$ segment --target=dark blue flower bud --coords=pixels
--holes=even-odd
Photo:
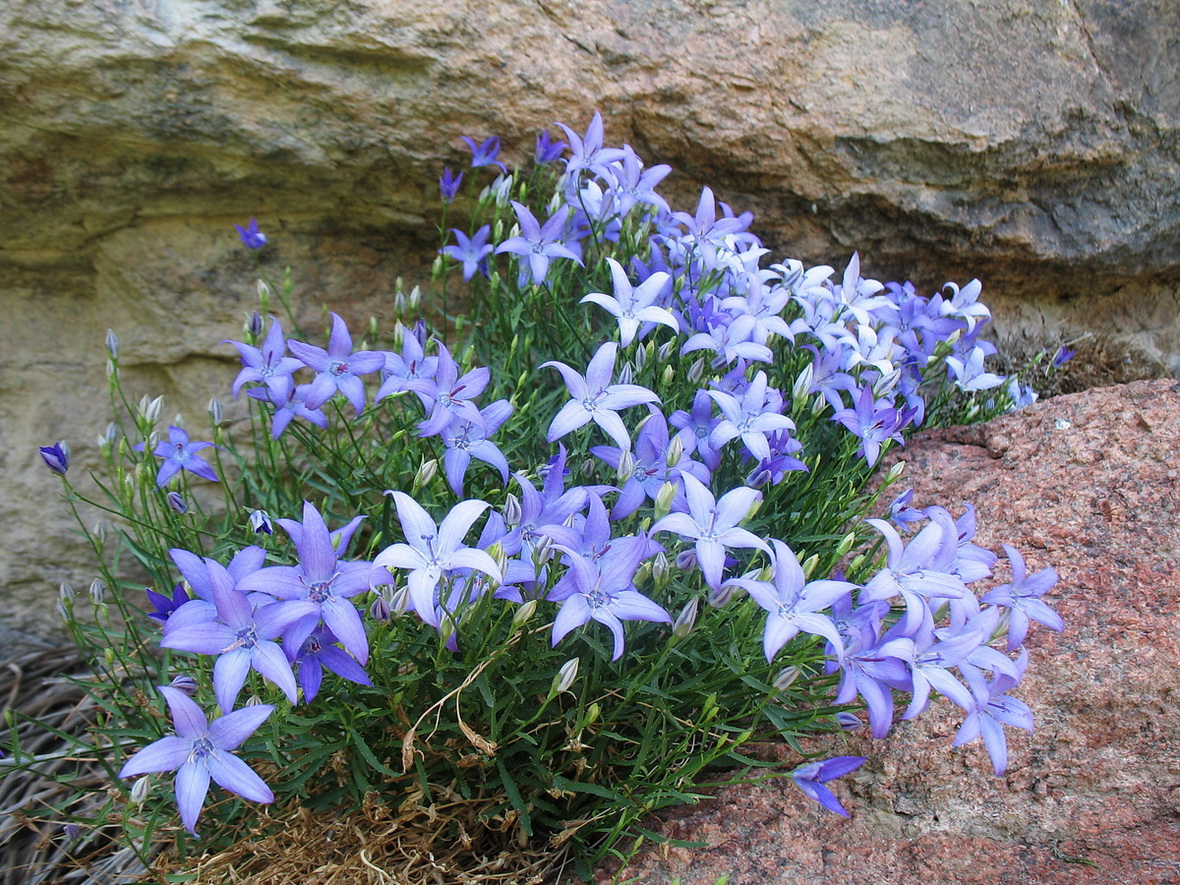
[[[64,441],[60,441],[50,446],[39,447],[40,454],[47,467],[57,474],[63,475],[68,471],[70,460],[70,449]]]

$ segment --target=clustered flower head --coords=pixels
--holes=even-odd
[[[693,213],[673,212],[656,190],[668,167],[647,167],[631,147],[605,148],[602,119],[596,114],[584,134],[558,123],[567,141],[537,138],[535,160],[558,175],[551,200],[533,205],[499,158],[499,139],[466,139],[475,169],[498,175],[479,203],[493,220],[449,232],[440,257],[472,286],[516,285],[520,298],[558,299],[562,280],[597,256],[600,284],[554,306],[596,330],[520,379],[499,379],[465,347],[450,347],[421,323],[396,328],[391,349],[356,349],[345,319],[333,313],[326,347],[287,337],[273,316],[263,345],[231,341],[243,363],[232,389],[261,405],[277,441],[299,417],[311,432],[386,418],[399,429],[381,444],[429,452],[399,486],[373,495],[348,523],[331,531],[319,506],[305,500],[300,514],[272,512],[290,542],[285,565],[255,545],[241,548],[227,564],[179,547],[169,552],[184,582],[170,595],[150,593],[164,648],[212,658],[213,693],[224,715],[212,724],[180,691],[163,687],[178,733],[141,750],[121,773],[177,770],[177,797],[185,825],[192,829],[210,779],[257,802],[266,794],[231,753],[266,716],[233,709],[249,679],[274,687],[276,702],[311,703],[331,676],[368,686],[372,636],[400,617],[437,633],[440,648],[456,652],[482,628],[469,615],[480,604],[545,610],[549,646],[589,645],[625,673],[630,649],[644,655],[663,642],[690,641],[703,601],[721,616],[742,605],[751,613],[753,660],[775,661],[811,650],[814,668],[832,676],[834,705],[859,705],[878,739],[942,695],[963,712],[955,745],[982,737],[997,774],[1009,763],[1003,726],[1032,729],[1031,711],[1011,695],[1028,666],[1023,644],[1032,620],[1060,631],[1064,623],[1043,598],[1057,580],[1052,568],[1029,574],[1019,551],[1004,545],[1012,580],[981,592],[999,557],[974,543],[975,516],[899,498],[887,516],[853,526],[853,538],[879,537],[883,560],[850,576],[815,574],[814,539],[795,537],[797,512],[762,513],[814,479],[830,458],[860,479],[953,397],[1004,400],[1007,380],[985,370],[992,348],[979,334],[989,317],[977,280],[923,297],[911,285],[865,279],[856,253],[842,271],[790,261],[768,265],[749,213],[738,213],[704,187]],[[800,765],[790,776],[805,794],[836,813],[846,813],[826,784],[858,768],[863,757],[839,757]],[[174,426],[155,450],[161,487],[182,470],[217,479],[183,429]],[[347,549],[365,518],[377,537],[366,559],[347,559]],[[464,176],[445,169],[439,185],[444,203],[455,200]],[[274,532],[270,514],[253,509],[249,537]],[[49,446],[41,452],[49,468],[64,473],[69,454]],[[840,725],[855,728],[860,720],[844,709]],[[358,466],[348,480],[371,481]]]

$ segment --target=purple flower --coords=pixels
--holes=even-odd
[[[875,400],[872,385],[867,383],[860,392],[855,408],[845,408],[833,414],[832,420],[840,423],[861,440],[859,451],[870,467],[880,458],[883,444],[889,441],[902,442],[901,429],[906,423],[907,416],[895,409],[886,401],[881,405]]]
[[[149,588],[145,589],[146,597],[156,611],[149,612],[148,616],[161,622],[166,622],[173,613],[190,600],[183,583],[176,583],[171,597],[155,592]]]
[[[363,623],[350,598],[369,589],[370,562],[366,561],[338,561],[338,554],[344,551],[362,517],[355,518],[335,534],[335,542],[317,508],[305,500],[302,523],[285,518],[278,521],[294,541],[301,562],[296,566],[275,566],[263,569],[244,578],[238,585],[243,591],[266,593],[283,600],[304,603],[299,621],[285,624],[284,642],[299,645],[321,620],[338,636],[345,648],[363,665],[368,659],[368,645]]]
[[[535,161],[542,165],[553,162],[561,157],[568,145],[561,141],[553,142],[547,130],[543,130],[536,138]]]
[[[842,756],[822,761],[807,763],[798,767],[791,772],[792,781],[807,796],[832,811],[847,817],[848,813],[840,804],[833,793],[824,784],[829,781],[850,773],[860,767],[868,759],[864,757],[848,756]]]
[[[444,167],[444,172],[442,176],[439,180],[440,194],[443,201],[448,204],[454,200],[462,181],[463,175],[462,171],[455,177],[449,167]]]
[[[264,533],[270,535],[274,532],[272,520],[266,512],[257,508],[251,514],[249,518],[249,523],[252,530],[256,533]]]
[[[327,350],[299,341],[289,341],[288,348],[305,365],[317,373],[306,395],[305,405],[310,410],[318,409],[339,389],[359,413],[364,410],[365,398],[363,383],[358,376],[378,371],[384,367],[386,359],[385,353],[373,351],[352,352],[352,339],[345,323],[337,314],[331,313],[333,323]]]
[[[821,636],[827,639],[835,649],[838,659],[843,658],[843,644],[835,624],[830,617],[819,613],[831,606],[834,601],[852,591],[856,585],[843,581],[819,580],[807,583],[803,570],[790,548],[780,540],[772,539],[774,547],[774,584],[743,578],[733,578],[726,581],[725,586],[735,585],[746,589],[754,600],[768,612],[764,633],[764,651],[767,661],[771,661],[780,649],[800,632]]]
[[[267,241],[267,237],[259,230],[257,220],[252,216],[246,229],[239,225],[235,226],[244,245],[250,249],[260,249]]]
[[[418,424],[419,436],[428,437],[438,434],[454,420],[463,419],[482,427],[484,420],[474,400],[483,392],[490,380],[490,370],[485,367],[476,368],[459,376],[459,366],[453,359],[446,347],[438,343],[439,356],[430,394],[430,416]]]
[[[68,444],[63,441],[59,441],[50,446],[39,447],[40,455],[46,465],[51,471],[63,476],[68,470],[70,461],[70,450]]]
[[[771,457],[770,445],[766,435],[782,430],[795,431],[795,423],[789,418],[777,412],[781,397],[774,390],[768,390],[767,378],[764,372],[759,371],[740,399],[723,391],[708,391],[724,416],[713,429],[710,438],[710,445],[719,450],[730,440],[739,437],[751,455],[759,461],[768,461]]]
[[[1055,368],[1059,368],[1072,359],[1077,353],[1077,349],[1069,349],[1067,346],[1063,345],[1054,357],[1052,363]]]
[[[310,409],[305,402],[312,385],[304,384],[296,387],[283,398],[276,400],[270,388],[253,388],[247,391],[249,397],[270,403],[276,408],[272,417],[272,437],[277,440],[285,431],[292,420],[297,417],[302,418],[322,428],[326,428],[328,424],[327,416],[318,408]]]
[[[674,315],[656,303],[664,291],[670,289],[671,277],[663,272],[653,273],[637,287],[633,287],[621,265],[612,258],[606,258],[612,274],[614,297],[601,293],[590,293],[583,297],[579,303],[591,302],[599,305],[617,318],[620,335],[620,344],[625,347],[633,342],[644,323],[658,323],[668,326],[675,332],[680,332],[679,324]]]
[[[521,232],[519,236],[510,238],[496,247],[496,254],[511,253],[521,256],[528,261],[520,263],[520,284],[524,285],[530,278],[534,285],[541,285],[546,279],[551,258],[568,258],[582,266],[582,259],[561,241],[570,212],[569,206],[564,206],[547,221],[543,228],[529,209],[516,201],[511,202],[517,216]]]
[[[437,373],[439,358],[434,356],[425,357],[425,330],[423,326],[421,331],[407,329],[399,323],[397,329],[402,341],[402,353],[387,352],[385,366],[382,374],[383,382],[375,397],[375,402],[401,391],[413,391],[419,398],[425,408],[430,408],[437,386],[434,380]]]
[[[192,442],[183,428],[174,425],[169,428],[169,441],[160,441],[153,453],[155,457],[163,459],[158,472],[156,480],[158,487],[163,487],[182,470],[186,470],[202,478],[215,482],[220,481],[215,471],[197,452],[215,445],[211,442]],[[133,447],[137,451],[144,451],[145,443],[140,443]]]
[[[1030,620],[1039,622],[1058,632],[1064,630],[1064,622],[1061,616],[1047,605],[1041,597],[1057,583],[1058,575],[1051,566],[1028,576],[1023,558],[1017,549],[1007,544],[1002,544],[1011,565],[1012,579],[1010,583],[996,587],[982,597],[982,603],[1004,606],[1010,610],[1010,618],[1008,634],[1008,650],[1013,651],[1023,643],[1030,626]]]
[[[494,247],[487,243],[490,232],[490,225],[484,225],[469,239],[462,231],[451,229],[459,245],[446,245],[440,252],[463,264],[463,280],[470,280],[478,270],[487,277],[487,256],[493,252]]]
[[[997,671],[990,683],[975,667],[960,668],[969,685],[975,702],[958,731],[952,745],[960,746],[982,736],[997,776],[1002,775],[1007,768],[1008,754],[1004,725],[1021,728],[1031,732],[1034,725],[1033,715],[1029,707],[1021,700],[1007,696],[1006,692],[1017,685],[1023,676],[1028,662],[1027,651],[1023,649],[1015,663],[1015,675]]]
[[[646,552],[646,543],[636,543],[629,546],[625,555],[592,561],[572,550],[558,544],[557,548],[567,553],[571,580],[553,625],[551,644],[555,646],[570,631],[595,619],[609,628],[614,640],[612,660],[618,660],[624,649],[623,620],[640,620],[670,624],[672,619],[666,610],[637,591],[633,585],[634,576]]]
[[[492,136],[477,145],[470,136],[460,136],[473,152],[472,167],[476,168],[489,165],[497,166],[502,172],[507,173],[506,165],[497,159],[500,148],[500,140],[498,136]]]
[[[303,362],[286,355],[286,344],[281,326],[272,316],[270,330],[262,348],[231,340],[221,342],[232,344],[238,350],[243,366],[232,385],[233,396],[238,397],[242,385],[247,382],[265,383],[272,393],[273,401],[280,402],[287,399],[293,386],[292,374],[303,366]]]
[[[611,384],[618,348],[615,342],[603,343],[590,362],[584,377],[562,362],[548,361],[539,367],[555,367],[562,376],[572,398],[559,411],[550,424],[547,437],[552,443],[593,420],[622,448],[630,449],[630,437],[617,411],[624,408],[645,403],[659,403],[658,395],[646,388],[631,384]]]
[[[175,790],[177,805],[184,827],[193,834],[211,779],[224,788],[250,801],[268,803],[274,801],[273,793],[251,768],[232,754],[273,712],[274,706],[265,704],[253,705],[224,715],[210,723],[200,708],[180,690],[167,686],[157,686],[167,701],[177,735],[166,736],[140,749],[121,769],[118,776],[127,777],[154,772],[176,771]]]
[[[500,569],[486,551],[465,547],[462,542],[470,527],[490,505],[483,501],[473,500],[462,501],[453,508],[438,526],[426,511],[407,495],[399,491],[388,491],[395,501],[406,541],[386,548],[373,560],[373,570],[399,568],[410,570],[407,579],[410,599],[414,609],[425,622],[436,628],[441,626],[435,596],[439,584],[447,573],[459,569],[471,569],[485,573],[499,583],[502,579]],[[388,583],[387,577],[377,583]]]
[[[310,703],[317,695],[321,686],[324,668],[354,683],[371,686],[371,681],[362,667],[342,649],[336,646],[337,638],[326,625],[307,636],[301,644],[284,646],[289,660],[298,666],[298,678],[305,703]]]
[[[178,611],[168,621],[160,647],[218,656],[213,671],[214,693],[223,712],[231,711],[251,668],[279,687],[292,703],[296,696],[296,685],[290,666],[276,640],[291,623],[315,611],[308,603],[288,602],[262,604],[256,609],[244,591],[235,588],[235,582],[223,566],[211,560],[204,560],[212,586],[213,608],[202,600],[191,601],[188,605],[195,614],[189,617],[187,611]],[[239,586],[244,586],[251,576],[247,576]],[[262,576],[268,569],[253,573]]]
[[[770,549],[766,542],[747,530],[739,528],[738,524],[744,520],[755,502],[761,499],[761,493],[745,487],[731,490],[718,501],[707,487],[689,473],[682,474],[689,513],[670,513],[653,524],[650,532],[669,531],[694,541],[698,565],[709,587],[715,590],[720,590],[726,548],[756,548],[770,554]]]
[[[604,124],[600,113],[596,111],[584,137],[579,135],[565,124],[555,123],[568,137],[572,156],[566,160],[566,171],[572,182],[576,182],[578,176],[574,174],[584,169],[595,173],[603,171],[606,165],[622,158],[624,154],[623,150],[603,147],[604,133]]]
[[[473,457],[491,465],[499,471],[503,483],[507,484],[509,469],[507,461],[500,449],[489,439],[512,414],[513,406],[506,400],[499,400],[480,412],[482,426],[457,415],[441,433],[446,450],[444,454],[444,467],[449,485],[456,495],[462,496],[464,476]]]

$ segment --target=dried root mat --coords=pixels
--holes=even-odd
[[[485,818],[490,801],[456,799],[423,807],[414,797],[397,808],[370,800],[363,809],[345,816],[330,816],[293,805],[277,814],[272,811],[261,814],[252,832],[224,851],[179,863],[163,856],[156,859],[155,876],[182,874],[192,883],[248,883],[252,885],[501,885],[535,885],[562,882],[567,855],[564,849],[522,847],[515,821],[502,821],[500,826],[489,826]]]

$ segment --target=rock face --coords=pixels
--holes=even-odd
[[[902,455],[917,501],[977,505],[980,519],[979,542],[994,549],[1003,541],[1022,549],[1030,571],[1053,564],[1061,578],[1051,597],[1067,624],[1062,635],[1035,626],[1027,643],[1033,662],[1017,694],[1032,707],[1038,723],[1033,735],[1009,730],[1010,763],[1005,777],[995,779],[982,744],[950,748],[958,722],[953,705],[942,699],[920,718],[898,726],[884,742],[854,736],[822,746],[828,753],[866,755],[870,761],[837,791],[853,816],[848,821],[825,812],[789,785],[728,790],[699,808],[671,811],[658,829],[670,837],[708,843],[708,849],[646,849],[626,873],[645,883],[712,883],[724,873],[735,883],[840,881],[958,885],[1011,883],[1163,885],[1180,881],[1180,688],[1176,665],[1180,644],[1180,384],[1159,380],[1060,397],[967,431],[938,431],[919,436]]]
[[[510,160],[528,156],[534,132],[556,119],[584,125],[594,107],[605,112],[610,140],[630,142],[646,160],[674,165],[673,202],[687,209],[705,183],[738,208],[755,210],[758,230],[777,254],[840,265],[858,248],[869,276],[911,278],[924,289],[980,275],[996,311],[1035,338],[1059,328],[1117,330],[1180,371],[1180,173],[1180,12],[1171,0],[894,4],[855,0],[813,0],[468,2],[194,0],[10,0],[0,11],[0,500],[9,526],[0,545],[0,595],[37,599],[48,582],[78,576],[84,560],[63,523],[47,513],[47,479],[37,472],[36,444],[69,437],[81,466],[95,461],[89,441],[106,425],[100,340],[107,326],[118,330],[133,393],[159,395],[194,421],[210,392],[212,368],[232,355],[216,346],[253,306],[254,266],[230,228],[256,214],[271,237],[263,262],[274,276],[288,263],[309,317],[323,300],[354,322],[387,308],[396,275],[421,279],[432,255],[437,176],[443,163],[466,164],[459,134],[501,134]]]

